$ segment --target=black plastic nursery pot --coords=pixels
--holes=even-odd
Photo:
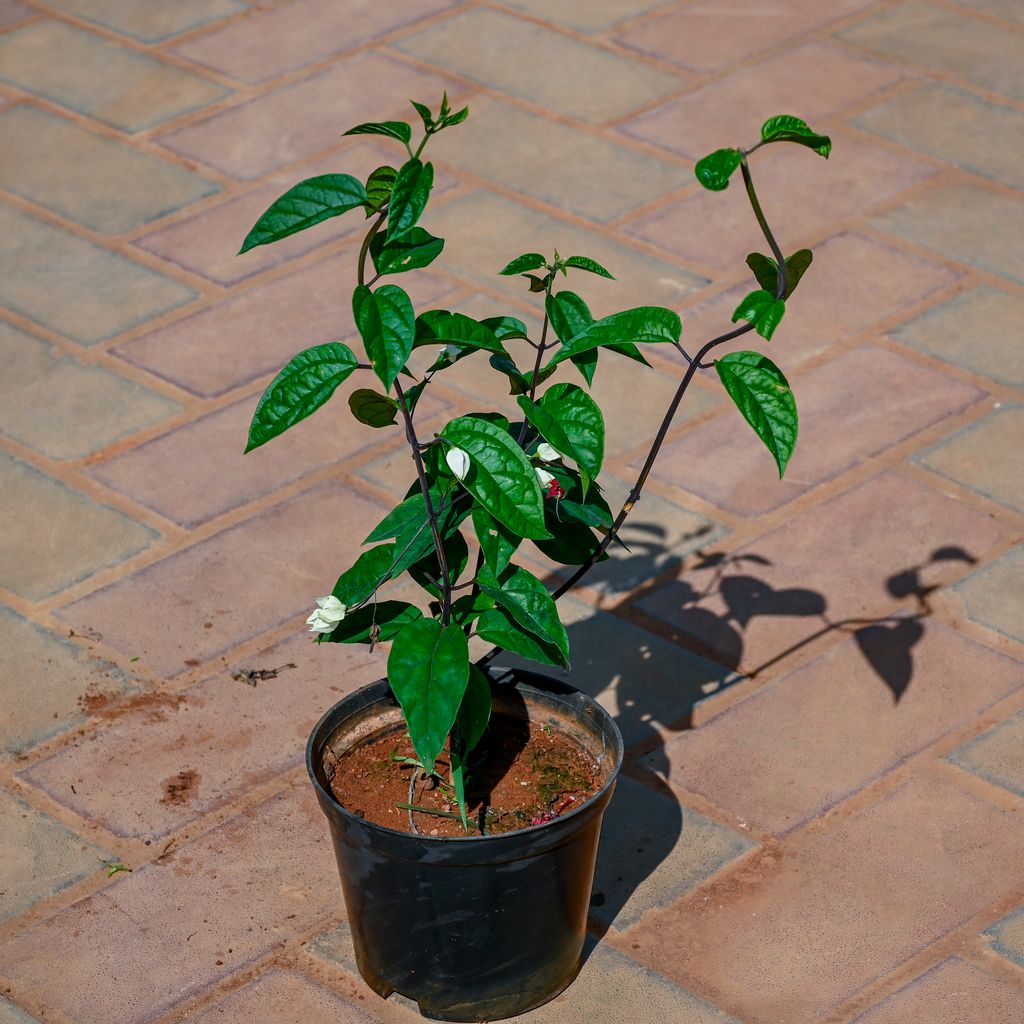
[[[343,808],[330,791],[329,776],[342,752],[402,728],[401,712],[386,680],[369,684],[340,701],[316,725],[307,744],[307,768],[330,827],[360,974],[382,998],[396,991],[416,1001],[423,1016],[444,1021],[490,1021],[521,1014],[550,1000],[572,983],[581,966],[587,916],[603,815],[613,791],[623,757],[623,741],[613,718],[591,698],[564,683],[534,673],[498,669],[491,672],[495,714],[507,714],[556,727],[578,743],[601,767],[605,780],[599,792],[580,807],[544,823],[511,833],[445,838],[412,835],[372,823]]]

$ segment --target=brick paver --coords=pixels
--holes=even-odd
[[[566,678],[598,697],[617,719],[627,743],[627,765],[604,827],[584,970],[570,989],[523,1024],[976,1024],[1016,1024],[1024,1015],[1024,762],[1024,416],[1022,152],[1024,13],[1016,0],[426,0],[0,0],[0,357],[0,1024],[407,1022],[419,1019],[408,1000],[381,1001],[358,978],[327,831],[301,767],[310,724],[343,694],[385,673],[387,650],[314,646],[301,621],[413,475],[399,431],[354,428],[344,398],[368,379],[349,379],[331,408],[244,458],[245,430],[262,387],[297,350],[337,339],[358,346],[348,296],[364,220],[356,211],[275,245],[234,256],[256,217],[296,180],[331,171],[365,175],[402,157],[387,139],[340,136],[361,120],[416,119],[408,100],[471,106],[469,122],[430,143],[438,180],[423,226],[446,241],[436,265],[402,278],[417,307],[518,315],[536,332],[543,312],[523,281],[496,272],[519,252],[557,250],[598,259],[618,280],[574,272],[558,285],[583,295],[595,314],[660,303],[682,314],[686,350],[723,331],[752,282],[743,258],[766,248],[737,179],[721,194],[700,189],[691,162],[716,147],[752,143],[765,116],[794,113],[834,138],[828,162],[796,146],[771,146],[750,158],[762,205],[785,253],[810,245],[816,258],[769,347],[749,334],[730,347],[765,348],[794,385],[802,432],[784,482],[711,372],[697,375],[619,548],[563,606],[574,654]],[[607,416],[606,488],[614,507],[626,496],[685,365],[682,354],[660,345],[649,369],[606,352],[593,389]],[[493,402],[494,370],[478,355],[440,377],[418,406],[424,433]],[[553,580],[565,574],[524,543],[525,563]],[[514,396],[499,394],[496,406],[518,417]],[[567,363],[554,380],[581,380]]]

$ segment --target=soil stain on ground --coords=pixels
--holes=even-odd
[[[198,789],[199,773],[193,769],[185,769],[163,781],[163,795],[160,800],[161,804],[179,805],[188,802]]]

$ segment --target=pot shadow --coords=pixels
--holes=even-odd
[[[757,676],[830,632],[851,634],[866,662],[898,703],[912,682],[914,668],[913,650],[924,634],[923,620],[933,613],[929,597],[938,588],[925,582],[924,571],[942,562],[977,563],[962,547],[938,547],[923,563],[904,569],[885,580],[886,591],[905,606],[891,614],[873,617],[831,619],[826,595],[807,588],[776,588],[758,571],[771,568],[770,560],[752,551],[729,555],[699,551],[689,558],[688,574],[711,573],[700,588],[681,576],[683,561],[659,543],[659,526],[644,530],[642,547],[631,538],[634,555],[598,567],[620,608],[655,590],[672,588],[678,609],[669,623],[675,644],[603,609],[568,625],[573,662],[571,671],[544,670],[597,698],[614,715],[628,750],[626,767],[605,818],[591,904],[590,933],[599,940],[611,926],[620,931],[633,925],[650,907],[668,905],[722,865],[755,845],[740,833],[683,807],[663,777],[670,771],[665,745],[675,734],[691,728],[696,705],[741,681]],[[812,627],[806,636],[741,675],[745,631],[758,618],[806,618]]]

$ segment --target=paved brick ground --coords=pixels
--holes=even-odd
[[[406,480],[398,437],[336,430],[330,411],[243,460],[245,423],[267,379],[296,349],[354,333],[345,300],[359,220],[334,222],[270,249],[232,257],[254,217],[293,180],[330,169],[365,174],[387,158],[377,140],[338,138],[354,121],[405,114],[408,97],[436,102],[443,88],[473,109],[469,122],[434,145],[439,192],[428,225],[448,240],[444,258],[409,284],[417,303],[537,319],[528,295],[493,271],[523,249],[580,251],[607,263],[621,283],[579,282],[599,312],[648,301],[678,307],[692,343],[724,324],[748,282],[742,258],[759,240],[738,189],[711,196],[693,182],[691,161],[709,148],[747,142],[767,114],[797,112],[835,138],[828,164],[798,150],[757,154],[753,169],[786,250],[812,245],[817,258],[772,347],[803,408],[803,436],[784,484],[710,376],[697,381],[629,531],[633,557],[605,566],[566,607],[576,650],[574,679],[617,714],[631,752],[608,823],[593,904],[591,956],[576,986],[524,1020],[707,1024],[1019,1024],[1024,1016],[1024,347],[1023,15],[1020,0],[425,0],[0,0],[0,353],[0,1022],[74,1024],[414,1020],[408,1003],[377,999],[357,978],[326,832],[304,780],[300,752],[311,722],[340,694],[383,673],[381,653],[314,651],[301,635],[303,611]],[[597,375],[611,421],[609,472],[623,494],[681,366],[659,354],[653,373],[629,363]],[[421,413],[434,424],[473,408],[487,374],[470,359],[435,389]],[[252,689],[238,672],[282,668]]]

